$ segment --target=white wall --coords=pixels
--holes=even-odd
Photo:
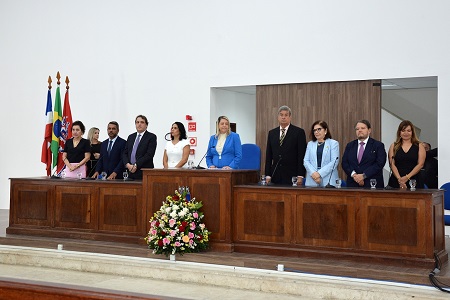
[[[256,143],[256,95],[252,95],[215,88],[211,88],[211,105],[212,107],[214,102],[215,111],[211,111],[211,134],[215,134],[215,122],[218,116],[224,115],[228,117],[232,123],[236,123],[237,131],[240,137],[242,143]]]
[[[450,143],[441,129],[449,128],[450,94],[450,46],[448,37],[450,2],[446,0],[429,2],[414,0],[363,2],[355,0],[298,1],[294,0],[265,1],[255,0],[228,1],[208,0],[193,1],[185,0],[164,1],[148,0],[124,1],[114,0],[80,1],[32,0],[1,0],[0,5],[0,86],[3,107],[0,111],[2,149],[0,159],[0,208],[9,208],[9,177],[40,176],[45,174],[45,167],[40,161],[40,152],[43,139],[47,77],[60,71],[63,76],[69,75],[71,82],[70,95],[73,117],[82,120],[88,128],[94,126],[101,128],[101,139],[106,138],[105,129],[107,122],[115,118],[121,125],[121,136],[125,137],[134,130],[134,117],[142,112],[150,119],[149,130],[157,134],[159,144],[155,158],[156,167],[161,166],[164,136],[173,121],[182,120],[187,113],[193,115],[198,127],[199,149],[206,149],[211,121],[215,119],[210,110],[210,87],[286,83],[360,80],[378,78],[393,78],[438,76],[438,124],[440,183],[450,181],[450,153],[445,151]]]
[[[438,93],[436,88],[425,88],[421,89],[389,90],[384,90],[382,93],[382,107],[390,112],[392,112],[402,120],[408,119],[418,128],[420,129],[420,133],[419,137],[421,141],[429,142],[433,148],[437,146],[438,137],[437,132],[438,123],[437,118],[437,101]],[[394,139],[399,123],[394,124],[394,126],[385,128],[394,132]],[[389,144],[393,142],[395,140],[390,140]]]

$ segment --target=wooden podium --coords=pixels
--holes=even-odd
[[[210,239],[210,244],[212,249],[218,251],[233,252],[232,234],[233,214],[232,216],[234,186],[244,184],[256,183],[258,179],[257,171],[247,170],[219,170],[209,169],[199,170],[177,169],[143,169],[143,182],[144,200],[146,204],[147,210],[146,220],[148,221],[161,206],[163,201],[167,195],[172,194],[180,186],[189,186],[191,195],[203,203],[202,210],[205,216],[204,222],[207,226],[208,230],[212,232]]]

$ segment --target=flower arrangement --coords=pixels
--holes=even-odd
[[[197,202],[194,197],[191,201],[188,187],[180,187],[179,190],[175,190],[175,194],[167,196],[161,207],[149,221],[151,225],[148,234],[145,239],[149,249],[153,249],[153,254],[164,254],[167,256],[173,254],[180,254],[198,252],[208,248],[209,235],[210,233],[207,229],[204,223],[201,222],[204,216],[199,210],[202,206],[202,202]]]

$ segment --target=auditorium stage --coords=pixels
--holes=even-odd
[[[365,279],[388,281],[403,283],[431,286],[428,275],[433,270],[417,267],[404,267],[385,264],[367,263],[361,263],[348,260],[300,258],[240,253],[228,253],[207,251],[202,253],[186,254],[177,258],[178,261],[184,261],[217,265],[223,265],[271,270],[276,270],[278,264],[283,264],[286,272],[295,272],[337,276]],[[0,244],[6,245],[52,249],[56,249],[58,244],[63,244],[65,250],[119,255],[167,260],[166,256],[155,255],[143,245],[135,245],[120,243],[69,239],[49,238],[13,235],[6,235],[6,229],[9,223],[9,210],[0,210]],[[441,282],[450,285],[450,271],[448,265],[444,265],[437,277]],[[446,237],[446,251],[450,252],[450,238]]]

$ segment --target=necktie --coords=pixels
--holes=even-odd
[[[136,151],[138,147],[140,140],[140,136],[141,136],[139,133],[134,144],[131,155],[131,164],[135,164],[136,162]]]
[[[113,141],[111,140],[109,142],[108,149],[107,150],[109,156],[111,150]]]
[[[281,129],[282,133],[280,139],[280,146],[282,145],[285,137],[285,133],[286,129],[284,128]]]
[[[363,142],[358,143],[360,144],[360,147],[358,153],[357,160],[358,158],[358,163],[360,163],[363,156],[364,150],[364,145],[365,143]]]

